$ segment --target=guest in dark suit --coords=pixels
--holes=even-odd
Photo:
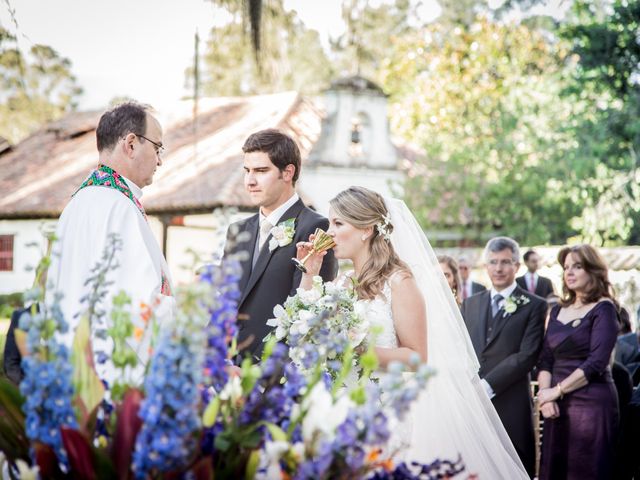
[[[539,267],[540,257],[534,250],[529,250],[523,255],[524,262],[528,270],[523,276],[517,278],[516,281],[521,288],[541,297],[545,298],[554,293],[553,285],[550,279],[541,276],[536,273]]]
[[[480,283],[471,280],[470,276],[471,264],[469,260],[463,257],[458,259],[458,267],[461,278],[460,298],[463,300],[471,296],[486,290],[486,287]]]
[[[608,276],[607,265],[597,251],[588,244],[564,248],[559,252],[558,261],[563,267],[563,296],[560,304],[551,311],[538,370],[540,412],[545,417],[540,474],[540,479],[612,479],[619,418],[618,399],[610,368],[610,360],[618,332],[618,308]]]
[[[13,311],[4,349],[3,364],[3,368],[6,375],[14,384],[18,385],[24,376],[21,366],[21,361],[22,357],[16,343],[15,336],[15,329],[19,327],[19,322],[21,315],[30,309],[26,308],[21,308]]]
[[[260,358],[263,348],[263,339],[271,329],[265,322],[272,317],[274,305],[285,303],[287,296],[294,294],[300,283],[301,273],[295,266],[291,259],[296,256],[296,244],[301,241],[307,241],[316,228],[328,229],[328,220],[305,206],[295,191],[295,184],[299,176],[301,162],[299,150],[294,140],[278,130],[268,129],[252,134],[244,143],[244,185],[254,204],[260,208],[258,213],[229,227],[225,249],[225,256],[240,252],[248,253],[241,262],[242,274],[239,284],[241,295],[239,302],[239,331],[238,340],[242,356],[249,354],[256,359]],[[336,261],[331,251],[325,256],[320,275],[326,280],[334,279],[338,270]]]
[[[514,279],[519,267],[519,246],[513,239],[506,237],[495,237],[488,242],[484,254],[487,271],[492,283],[491,289],[468,298],[463,302],[462,313],[480,364],[481,381],[499,416],[528,474],[533,478],[535,471],[535,446],[532,413],[532,400],[530,390],[530,372],[536,363],[542,344],[547,305],[544,300],[518,287]]]

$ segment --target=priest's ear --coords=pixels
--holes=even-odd
[[[124,153],[129,157],[133,156],[133,154],[137,144],[136,143],[137,138],[136,134],[132,133],[128,133],[124,138],[122,144],[122,148],[124,149]]]

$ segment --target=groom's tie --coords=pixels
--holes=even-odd
[[[270,222],[266,219],[265,219],[261,222],[260,227],[258,246],[259,244],[258,249],[260,251],[269,235],[270,231],[273,227]]]
[[[254,252],[252,263],[252,269],[256,263],[263,245],[269,235],[270,229],[271,231],[272,226],[268,220],[264,219],[260,221],[260,226],[258,234],[258,240],[256,244],[256,248]]]

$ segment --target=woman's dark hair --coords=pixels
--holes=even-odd
[[[570,254],[574,255],[584,270],[589,276],[589,281],[587,285],[584,297],[584,302],[589,303],[596,302],[603,298],[607,298],[611,299],[618,310],[619,306],[615,298],[613,287],[608,278],[608,268],[605,261],[595,248],[586,244],[583,244],[561,249],[558,255],[558,261],[563,268],[567,257]],[[567,287],[563,274],[562,283],[563,294],[559,303],[564,307],[568,306],[574,303],[577,297],[576,292]]]

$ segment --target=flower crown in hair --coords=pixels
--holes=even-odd
[[[381,221],[376,224],[376,228],[378,232],[378,234],[382,236],[387,242],[391,242],[391,236],[392,226],[389,214],[388,213],[382,217],[382,221]]]

